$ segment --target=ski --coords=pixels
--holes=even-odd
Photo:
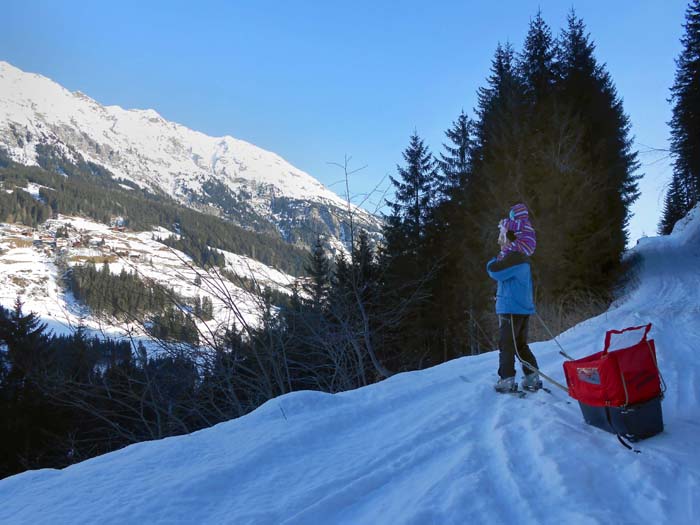
[[[522,398],[520,399],[527,397],[528,392],[527,392],[523,390],[513,390],[515,391],[503,392],[499,392],[497,393],[510,395],[515,397]]]
[[[510,395],[515,397],[524,398],[527,396],[528,392],[522,389],[518,388],[517,382],[514,386],[516,387],[512,390],[504,391],[495,390],[496,393]]]
[[[541,387],[533,389],[525,388],[523,389],[529,392],[534,393],[540,390],[541,390],[551,395],[553,395],[551,390],[549,388],[542,386]]]

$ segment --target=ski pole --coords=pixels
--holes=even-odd
[[[570,356],[565,352],[563,348],[554,335],[545,323],[539,314],[539,313],[535,312],[538,318],[550,336],[555,342],[560,349],[560,355],[561,355],[567,359],[572,360],[574,360],[574,358]]]
[[[521,364],[529,369],[533,372],[538,373],[542,377],[554,385],[563,390],[569,395],[569,389],[563,385],[540,371],[538,368],[523,360],[518,352],[518,348],[515,335],[513,319],[512,313],[510,322],[515,354]]]

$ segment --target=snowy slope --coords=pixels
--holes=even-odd
[[[35,312],[57,334],[68,333],[81,323],[89,330],[115,337],[133,335],[134,326],[93,315],[89,309],[76,302],[71,293],[65,290],[56,265],[59,254],[71,266],[91,260],[99,267],[107,259],[111,273],[118,274],[122,269],[172,289],[182,298],[208,297],[212,300],[214,318],[207,323],[209,329],[215,331],[218,326],[229,326],[235,322],[229,307],[222,301],[227,297],[235,300],[246,322],[254,325],[259,322],[261,312],[258,299],[229,280],[219,279],[200,268],[185,254],[160,242],[160,238],[173,234],[162,228],[149,232],[116,231],[103,224],[84,218],[59,215],[43,224],[33,234],[28,227],[0,223],[0,305],[11,309],[17,296],[23,301],[25,311]],[[294,281],[293,277],[246,257],[220,250],[225,257],[227,270],[244,279],[252,279],[263,285],[286,294]],[[61,248],[50,248],[47,243],[37,246],[35,241],[42,237],[52,239],[55,231],[62,227],[69,227],[69,237]],[[72,246],[77,239],[89,239],[95,242],[104,241],[104,246],[88,245]],[[198,273],[202,284],[194,284]],[[199,328],[204,329],[202,321]]]
[[[27,472],[0,482],[0,522],[17,524],[96,523],[377,524],[550,523],[554,524],[667,523],[700,523],[700,457],[697,453],[700,431],[700,212],[696,209],[694,216],[669,237],[646,239],[634,249],[644,259],[637,286],[614,308],[569,330],[559,339],[569,353],[579,357],[601,349],[605,330],[653,322],[660,366],[669,387],[663,405],[666,432],[638,444],[641,454],[633,454],[619,445],[614,436],[584,424],[576,403],[568,403],[563,391],[540,392],[523,399],[496,395],[492,389],[497,363],[496,353],[458,359],[421,372],[402,374],[370,387],[335,395],[310,392],[293,393],[271,401],[249,415],[190,435],[140,444],[61,470]],[[532,345],[545,372],[563,381],[561,358],[553,341]]]
[[[42,75],[26,73],[7,63],[0,61],[0,148],[7,151],[12,159],[25,165],[36,165],[38,158],[36,148],[38,144],[56,147],[67,159],[91,161],[108,169],[114,176],[132,181],[143,187],[162,191],[186,204],[194,202],[216,204],[221,197],[222,187],[206,189],[204,185],[212,181],[231,191],[231,195],[242,201],[252,210],[273,223],[281,230],[310,210],[304,206],[292,206],[280,211],[279,198],[315,204],[337,216],[342,215],[347,208],[346,202],[308,174],[296,168],[276,154],[229,136],[211,137],[164,119],[155,110],[126,110],[118,106],[104,106],[82,93],[69,91]],[[378,220],[362,209],[354,208],[358,221],[373,229],[378,228]],[[334,237],[340,236],[337,225],[326,219]]]

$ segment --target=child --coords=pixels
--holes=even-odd
[[[529,215],[527,207],[523,204],[516,204],[510,209],[509,218],[501,220],[499,224],[499,228],[501,232],[501,236],[506,236],[507,233],[514,232],[508,237],[512,242],[506,244],[501,250],[497,258],[500,262],[508,253],[516,251],[520,252],[527,256],[531,256],[534,252],[536,247],[536,233],[529,219]],[[513,233],[515,238],[513,240]]]
[[[499,381],[493,386],[498,393],[517,392],[515,361],[516,356],[521,363],[524,376],[521,386],[525,390],[535,391],[543,386],[537,372],[538,366],[536,358],[527,344],[529,317],[535,313],[533,295],[530,256],[534,252],[536,245],[535,231],[529,220],[527,207],[522,204],[517,204],[510,209],[509,218],[499,222],[500,233],[499,238],[500,255],[487,263],[487,271],[490,277],[497,281],[496,312],[499,317]]]

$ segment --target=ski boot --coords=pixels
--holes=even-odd
[[[522,386],[523,390],[534,392],[542,388],[543,384],[539,378],[539,374],[535,373],[531,373],[524,376],[521,386]]]
[[[514,377],[507,378],[500,378],[494,386],[494,389],[499,393],[512,393],[518,391],[518,386],[516,382]]]

